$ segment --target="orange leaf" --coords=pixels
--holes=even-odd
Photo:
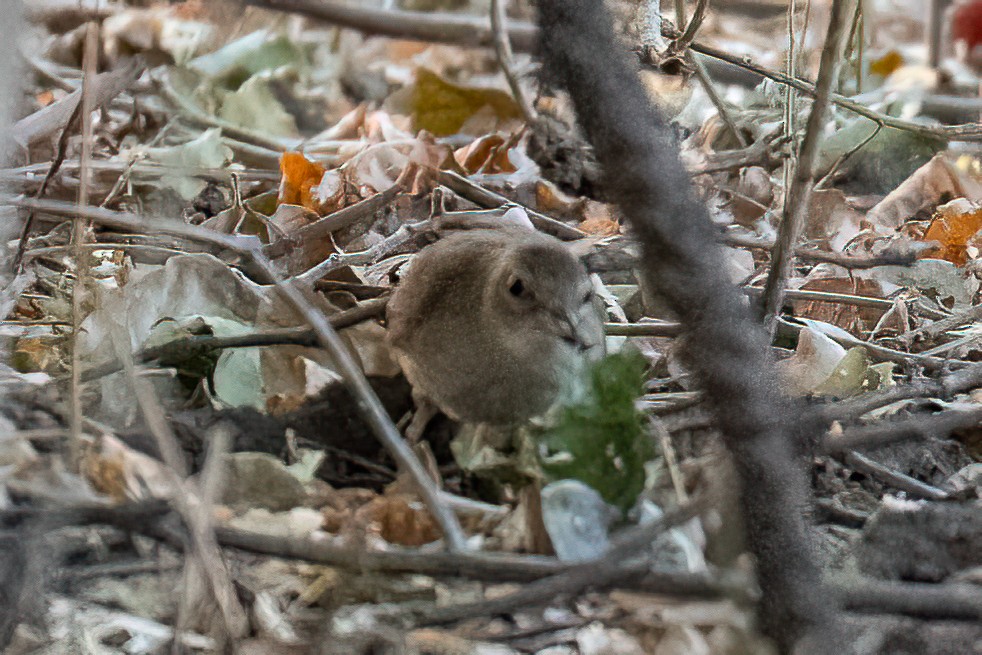
[[[311,189],[320,184],[326,170],[323,166],[307,159],[302,153],[294,152],[288,152],[281,155],[280,165],[282,177],[278,197],[278,204],[290,204],[299,205],[317,212],[319,204],[312,196]]]
[[[982,208],[967,206],[965,202],[954,201],[938,208],[922,240],[927,241],[937,241],[941,247],[926,252],[927,256],[944,259],[960,266],[968,261],[967,248],[970,239],[982,228]]]
[[[895,50],[891,50],[880,58],[875,60],[870,63],[870,73],[886,77],[902,66],[904,62],[903,56]]]
[[[414,498],[401,495],[380,496],[373,500],[368,506],[375,523],[379,526],[381,537],[390,543],[406,546],[418,546],[432,542],[439,538],[440,534],[434,521],[425,506]]]
[[[619,224],[613,217],[610,210],[610,206],[599,202],[587,199],[583,205],[583,213],[584,219],[577,227],[588,234],[596,236],[614,236],[620,234],[620,228]]]

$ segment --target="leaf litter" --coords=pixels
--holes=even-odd
[[[27,154],[4,172],[12,190],[34,196],[52,162],[59,162],[43,197],[72,203],[85,184],[92,204],[139,215],[146,228],[137,234],[100,227],[75,259],[66,224],[45,214],[27,237],[23,272],[4,298],[11,358],[3,370],[3,509],[34,505],[118,508],[188,495],[205,506],[240,598],[251,607],[250,635],[236,639],[237,652],[313,652],[326,633],[344,653],[386,643],[413,652],[508,653],[769,653],[746,601],[663,596],[632,583],[505,613],[478,614],[450,627],[406,630],[384,616],[420,603],[440,608],[502,597],[530,554],[589,564],[633,524],[654,520],[727,474],[719,440],[670,335],[643,330],[672,322],[655,290],[640,285],[635,258],[619,256],[614,246],[630,239],[564,98],[528,72],[536,62],[522,53],[516,59],[520,83],[538,93],[539,122],[527,125],[491,50],[369,37],[318,22],[250,8],[231,21],[216,7],[193,0],[172,6],[113,5],[102,17],[92,160],[82,162],[78,129],[69,118],[81,96],[84,11],[71,1],[36,10],[27,101],[11,134]],[[633,337],[608,336],[610,352],[575,393],[530,427],[503,434],[436,418],[414,451],[429,476],[442,487],[475,547],[502,554],[501,575],[460,576],[422,561],[439,555],[440,528],[411,483],[364,425],[333,361],[305,331],[308,323],[236,252],[154,232],[156,216],[259,242],[279,272],[305,284],[323,314],[340,319],[388,293],[414,253],[447,228],[535,223],[542,214],[562,223],[590,264],[613,326],[638,330]],[[982,354],[977,312],[982,255],[979,149],[923,132],[883,128],[838,106],[827,124],[803,246],[825,254],[825,263],[801,256],[793,272],[783,320],[796,326],[775,341],[787,390],[829,410],[972,366]],[[10,652],[162,652],[175,635],[190,652],[217,652],[226,627],[215,611],[181,615],[190,582],[177,574],[183,555],[154,532],[80,522],[50,530],[60,549],[52,563],[66,580],[47,580],[36,620],[17,624]],[[694,76],[646,74],[650,94],[677,125],[678,146],[723,235],[772,242],[784,208],[783,89],[769,82],[751,89],[713,69],[728,125]],[[968,474],[982,456],[977,424],[903,447],[864,450],[887,467],[858,469],[849,455],[816,457],[814,491],[825,514],[813,526],[825,551],[845,570],[890,547],[876,525],[896,519],[895,500],[924,497],[912,479],[950,496],[978,526],[979,483]],[[897,119],[936,120],[938,97],[978,90],[977,72],[942,44],[952,76],[924,75],[901,24],[919,29],[901,0],[876,0],[877,10],[902,19],[848,61],[840,90]],[[653,570],[747,577],[735,555],[722,552],[734,528],[694,520],[657,541]],[[381,311],[368,312],[339,331],[395,421],[403,420],[413,403],[386,341]],[[783,65],[784,19],[763,22],[721,2],[698,37],[777,70]],[[831,434],[883,419],[978,409],[971,387],[929,392],[835,419]],[[77,471],[66,456],[73,286],[82,294],[77,356],[82,371],[112,369],[82,386],[84,447]],[[769,265],[766,247],[729,249],[729,277],[755,297]],[[163,428],[145,413],[112,340],[121,333],[164,418]],[[193,475],[183,480],[161,462],[160,429],[172,432]],[[423,16],[482,15],[480,3],[436,2]],[[209,454],[216,428],[232,432],[230,451]],[[416,564],[368,565],[372,557],[402,554]],[[915,619],[878,629],[901,640]],[[976,547],[955,569],[982,566]],[[514,3],[512,20],[531,17],[527,3]],[[809,105],[801,99],[791,111],[803,125]],[[888,261],[891,251],[912,254],[907,266]],[[862,258],[884,257],[881,265],[850,266]],[[467,181],[450,188],[450,173]]]

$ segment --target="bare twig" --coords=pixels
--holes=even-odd
[[[82,246],[90,229],[84,221],[74,221],[71,237],[75,270],[75,279],[72,288],[72,328],[69,340],[71,360],[70,395],[70,411],[69,424],[71,435],[69,443],[69,468],[78,471],[82,452],[83,415],[81,397],[81,372],[82,365],[78,347],[83,316],[83,299],[89,285],[88,259]],[[80,208],[88,205],[89,181],[89,172],[86,165],[92,155],[92,112],[95,108],[92,84],[95,74],[98,59],[99,29],[97,23],[88,23],[86,31],[83,60],[85,68],[80,100],[82,144],[80,175],[80,186],[77,203]],[[22,254],[29,222],[27,221],[17,253]]]
[[[822,53],[815,97],[798,153],[797,165],[790,189],[786,190],[783,217],[766,282],[762,307],[762,317],[769,330],[773,332],[777,317],[782,308],[785,289],[793,260],[794,249],[804,227],[814,178],[820,139],[825,126],[832,86],[837,78],[838,67],[849,9],[850,0],[833,0],[825,43]]]
[[[494,46],[498,60],[498,64],[527,123],[532,124],[538,119],[536,110],[521,85],[514,68],[514,60],[507,30],[506,0],[491,0],[490,7],[490,14],[491,26],[494,37]]]
[[[140,364],[164,358],[177,359],[183,354],[188,357],[195,353],[213,350],[278,345],[296,345],[313,347],[318,345],[317,336],[313,329],[301,327],[273,329],[233,336],[198,335],[185,337],[156,346],[143,349],[133,355],[133,359]],[[335,329],[342,329],[383,314],[388,301],[388,297],[367,300],[352,308],[330,316],[328,320]],[[86,370],[82,380],[86,382],[112,374],[122,369],[122,365],[118,359]]]
[[[693,67],[697,78],[715,107],[720,118],[741,148],[747,148],[749,145],[746,138],[736,125],[724,100],[719,94],[707,69],[702,60],[696,57],[689,56],[687,59]]]
[[[982,319],[982,305],[977,305],[968,309],[902,334],[898,338],[903,344],[910,345],[919,340],[933,341],[944,333],[966,324],[972,323]]]
[[[430,608],[409,613],[412,623],[416,625],[427,625],[449,623],[466,618],[504,613],[524,606],[547,603],[564,594],[576,594],[589,587],[604,587],[617,581],[637,574],[637,569],[633,570],[624,566],[625,559],[643,554],[657,536],[671,528],[682,524],[697,515],[701,502],[694,502],[667,513],[657,521],[634,528],[632,532],[613,544],[609,550],[598,560],[582,564],[554,576],[528,583],[518,590],[492,600]]]
[[[954,394],[982,386],[982,364],[975,363],[953,372],[946,373],[936,380],[921,380],[868,393],[852,399],[817,408],[815,412],[817,419],[827,424],[836,421],[852,421],[873,410],[895,402],[916,398],[931,398],[950,399]]]
[[[709,4],[709,0],[698,0],[692,18],[689,20],[683,33],[676,42],[676,46],[680,49],[688,48],[694,39],[704,19]],[[683,13],[678,16],[680,22],[684,17],[684,8]]]
[[[331,233],[345,228],[361,220],[369,218],[392,202],[398,194],[404,190],[403,184],[397,181],[394,185],[383,191],[328,215],[315,222],[301,228],[288,239],[281,239],[264,247],[264,251],[267,257],[274,258],[281,256],[289,251],[296,243],[315,242],[327,238]]]
[[[311,0],[243,0],[244,4],[303,15],[370,34],[440,43],[451,43],[476,46],[492,46],[494,37],[487,18],[457,14],[416,12]],[[516,50],[529,53],[535,49],[537,37],[535,25],[525,22],[511,22],[508,26],[509,39]]]
[[[89,220],[96,224],[140,234],[160,234],[183,238],[192,241],[204,243],[238,253],[248,253],[254,245],[260,243],[256,237],[243,235],[228,235],[178,221],[161,218],[155,218],[151,221],[137,214],[117,211],[89,206],[81,207],[74,203],[52,200],[39,200],[8,196],[0,198],[0,204],[31,209],[76,220],[82,219]]]
[[[437,172],[437,178],[439,182],[465,199],[487,209],[495,209],[509,204],[521,206],[526,212],[530,220],[536,228],[544,232],[565,240],[573,240],[585,237],[585,233],[574,227],[510,200],[506,197],[489,190],[462,176],[452,171],[441,170]]]
[[[924,39],[928,55],[928,65],[934,68],[938,67],[940,63],[943,9],[951,0],[928,0],[925,6],[926,14]]]
[[[10,136],[23,146],[27,146],[64,128],[69,122],[81,102],[84,86],[80,89],[17,122],[11,129]],[[145,68],[144,62],[139,58],[134,58],[117,70],[96,75],[89,80],[91,97],[90,104],[92,109],[105,105],[131,86]]]
[[[871,109],[860,103],[840,95],[832,93],[828,98],[831,103],[883,126],[902,130],[925,136],[941,138],[947,140],[982,141],[982,126],[976,123],[935,126],[892,116]],[[693,51],[750,72],[757,76],[791,87],[810,96],[814,96],[816,92],[814,85],[804,80],[792,77],[763,67],[714,47],[695,41],[690,47]]]
[[[249,624],[246,612],[239,602],[228,571],[221,556],[210,519],[210,505],[201,506],[191,495],[185,487],[187,470],[178,442],[167,421],[165,412],[154,394],[152,386],[140,376],[130,356],[128,334],[121,324],[114,324],[113,345],[134,391],[141,412],[171,475],[175,494],[174,501],[190,532],[193,551],[198,560],[197,567],[206,580],[220,610],[227,634],[234,639],[247,634]]]
[[[881,613],[902,614],[926,619],[982,621],[982,598],[977,585],[953,583],[937,584],[889,581],[872,578],[840,582],[840,595],[846,607],[855,611]]]
[[[860,453],[853,451],[844,453],[843,458],[846,464],[857,471],[871,476],[901,491],[905,491],[916,498],[922,498],[932,500],[945,500],[949,495],[945,491],[885,466]]]
[[[849,254],[832,252],[798,245],[795,249],[795,256],[810,261],[829,263],[852,269],[861,269],[892,265],[903,266],[912,264],[916,259],[916,253],[911,252],[899,253],[889,252],[877,255]],[[724,244],[757,249],[773,249],[774,241],[727,232],[721,238]]]
[[[917,364],[928,370],[944,370],[950,368],[966,366],[966,363],[911,353],[906,353],[862,340],[845,333],[832,332],[825,335],[845,348],[861,347],[866,349],[868,353],[873,359],[901,364]],[[803,327],[779,318],[777,325],[777,333],[792,336],[797,335]]]
[[[943,436],[958,430],[977,427],[982,421],[982,408],[967,410],[946,410],[932,414],[919,414],[903,419],[884,421],[866,426],[848,428],[842,434],[827,438],[823,441],[822,449],[826,454],[879,446],[890,443],[923,438]]]

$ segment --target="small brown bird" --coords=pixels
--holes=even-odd
[[[585,267],[561,241],[541,233],[514,228],[462,231],[446,237],[417,254],[387,306],[388,337],[419,402],[427,400],[453,419],[474,423],[515,424],[546,411],[563,387],[572,380],[583,363],[604,355],[604,337],[600,309]]]

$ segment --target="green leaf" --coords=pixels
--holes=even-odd
[[[294,137],[299,134],[295,119],[284,108],[271,91],[267,80],[259,76],[254,76],[245,81],[237,91],[225,93],[218,113],[219,117],[235,124],[269,135]]]
[[[194,58],[188,66],[214,79],[228,81],[233,88],[255,74],[288,66],[299,68],[306,66],[306,57],[303,48],[284,36],[277,36],[266,30],[259,30],[228,44],[217,51]]]
[[[656,455],[652,442],[644,433],[642,418],[635,406],[635,400],[642,394],[645,359],[635,351],[622,351],[595,363],[589,373],[586,388],[575,401],[566,403],[559,408],[550,427],[545,428],[539,437],[541,465],[545,473],[553,480],[576,479],[597,490],[606,501],[624,510],[630,509],[643,489],[645,478],[645,464]]]

